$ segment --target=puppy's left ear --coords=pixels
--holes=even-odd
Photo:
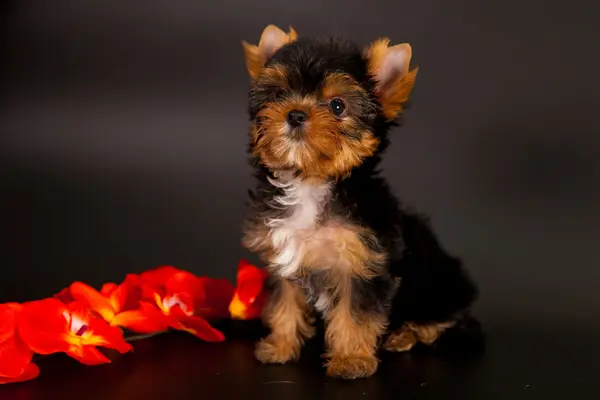
[[[383,113],[388,121],[394,120],[402,110],[402,106],[408,99],[413,88],[418,70],[418,67],[409,71],[409,66],[412,55],[412,51],[411,47],[408,43],[400,44],[389,47],[390,40],[385,38],[374,41],[365,51],[365,56],[368,62],[369,73],[376,82],[376,94],[382,107]]]
[[[261,35],[258,46],[252,45],[244,41],[242,43],[244,50],[246,61],[246,67],[251,77],[256,80],[265,64],[273,55],[278,50],[283,46],[296,40],[298,35],[291,26],[288,33],[273,25],[269,25],[264,30]]]

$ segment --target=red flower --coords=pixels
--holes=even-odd
[[[33,353],[21,339],[18,334],[17,329],[17,321],[22,308],[21,304],[15,303],[8,303],[4,304],[0,304],[0,384],[15,382],[22,382],[36,378],[40,374],[37,365],[31,363]]]
[[[66,305],[54,297],[24,304],[19,318],[18,329],[20,336],[30,349],[39,354],[50,354],[60,352],[64,352],[84,364],[93,365],[111,362],[95,346],[100,346],[116,350],[121,353],[132,351],[132,346],[124,340],[119,329],[111,326],[101,319],[92,316],[84,305],[74,302]]]
[[[229,306],[229,311],[233,319],[254,319],[260,317],[266,297],[266,293],[263,289],[264,282],[268,275],[267,271],[257,267],[243,259],[239,261],[237,277],[237,286],[232,300]]]
[[[74,301],[74,299],[71,294],[70,289],[70,287],[66,288],[65,288],[58,293],[53,296],[55,298],[61,301],[66,304],[68,304]]]
[[[227,312],[227,306],[234,290],[232,284],[225,280],[215,280],[208,278],[200,278],[188,272],[166,265],[140,274],[139,281],[143,291],[143,297],[156,304],[163,315],[165,321],[171,328],[189,332],[206,341],[213,342],[219,342],[225,339],[223,334],[208,323],[206,319],[214,319],[226,316]]]
[[[128,275],[124,282],[119,285],[112,283],[105,283],[101,289],[100,292],[88,285],[82,282],[75,282],[69,287],[70,293],[74,299],[97,313],[107,322],[113,326],[120,326],[139,333],[154,333],[167,330],[168,326],[164,322],[164,318],[151,318],[157,314],[151,310],[145,305],[140,305],[139,301],[141,297],[141,289],[136,282],[137,278],[133,275]]]

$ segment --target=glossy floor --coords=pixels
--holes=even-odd
[[[175,333],[135,342],[135,353],[116,357],[112,364],[98,367],[85,367],[59,354],[39,361],[42,373],[36,381],[0,387],[0,399],[112,399],[116,400],[159,399],[310,399],[483,399],[487,400],[548,399],[572,399],[591,396],[600,389],[596,373],[600,350],[595,337],[564,332],[527,332],[518,329],[488,332],[483,345],[467,346],[448,337],[437,349],[422,348],[406,354],[382,354],[382,363],[377,374],[367,380],[341,381],[326,378],[320,357],[320,344],[317,339],[307,345],[300,362],[282,366],[263,366],[252,357],[253,340],[261,334],[255,323],[242,323],[225,329],[229,337],[227,342],[219,344],[202,343],[190,335]]]

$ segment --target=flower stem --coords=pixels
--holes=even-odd
[[[136,341],[144,339],[153,337],[167,332],[168,331],[159,331],[161,332],[157,332],[148,334],[143,334],[131,336],[125,338],[125,341],[130,342]]]

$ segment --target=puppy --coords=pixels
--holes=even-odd
[[[256,345],[255,355],[262,363],[284,363],[298,359],[304,342],[315,334],[315,314],[325,321],[326,371],[328,376],[350,379],[367,377],[377,372],[379,348],[396,352],[407,351],[419,342],[430,345],[467,312],[477,295],[476,287],[462,268],[460,260],[450,255],[442,248],[424,217],[406,209],[394,196],[378,170],[381,155],[388,145],[388,131],[400,116],[414,84],[418,68],[410,69],[411,47],[407,44],[389,45],[389,39],[378,39],[363,50],[353,43],[338,39],[299,38],[292,28],[287,33],[272,25],[264,30],[257,46],[243,42],[247,68],[252,81],[249,93],[250,135],[250,155],[256,171],[257,187],[250,195],[249,212],[244,225],[244,246],[261,257],[270,271],[270,293],[262,318],[272,332]]]

